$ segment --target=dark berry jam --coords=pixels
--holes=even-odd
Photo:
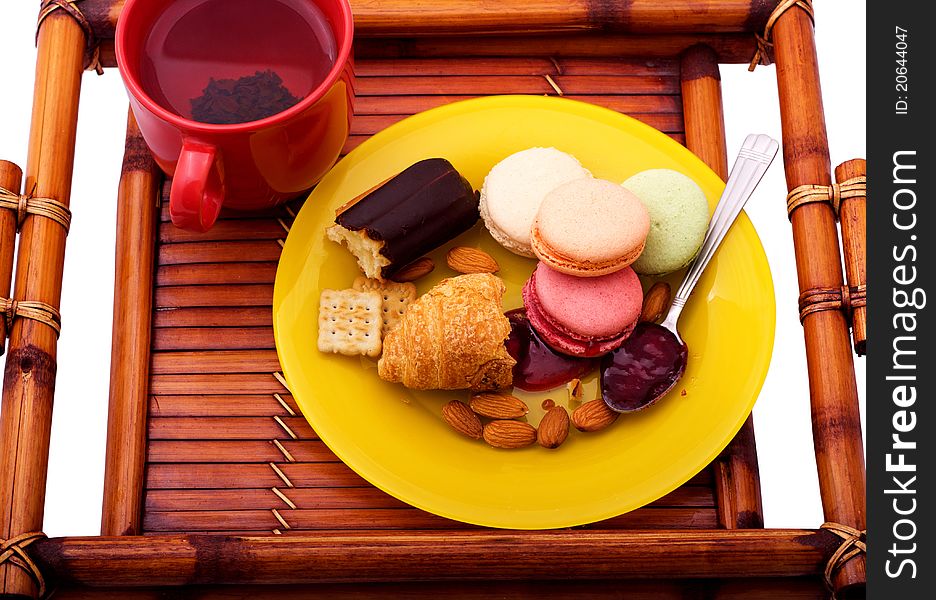
[[[601,390],[604,401],[612,409],[619,412],[631,412],[645,408],[667,393],[683,375],[686,367],[688,351],[686,345],[680,342],[673,332],[659,325],[651,323],[640,323],[622,346],[603,358],[601,364]]]
[[[511,332],[506,343],[507,351],[517,362],[513,370],[513,385],[522,390],[533,392],[549,390],[560,386],[576,378],[580,378],[597,366],[597,360],[588,358],[577,358],[561,354],[555,351],[543,341],[531,326],[524,309],[516,309],[506,313],[511,325]]]

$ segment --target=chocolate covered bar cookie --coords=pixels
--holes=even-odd
[[[334,242],[345,244],[356,258],[364,274],[371,278],[386,279],[405,266],[472,227],[479,220],[478,196],[468,181],[445,159],[433,158],[420,161],[339,209],[335,224],[326,230],[327,237]]]

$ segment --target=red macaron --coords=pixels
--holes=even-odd
[[[531,324],[545,342],[558,351],[572,356],[591,357],[608,353],[619,347],[633,331],[640,314],[643,297],[640,281],[635,272],[629,267],[598,277],[577,277],[557,271],[540,262],[523,289],[523,301]]]

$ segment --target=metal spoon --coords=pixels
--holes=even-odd
[[[779,147],[778,142],[764,134],[753,134],[747,136],[730,173],[725,189],[717,205],[698,255],[691,264],[673,300],[671,308],[662,324],[640,323],[622,346],[603,358],[601,372],[602,397],[610,408],[619,412],[632,412],[650,406],[670,391],[685,372],[688,353],[687,346],[679,335],[677,325],[678,319],[694,288],[728,231],[775,157]]]

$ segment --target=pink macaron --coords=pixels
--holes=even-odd
[[[635,272],[628,267],[603,276],[582,278],[566,274],[553,269],[541,261],[523,289],[523,300],[531,324],[545,341],[556,350],[569,355],[590,357],[607,353],[619,347],[633,331],[640,314],[643,298],[641,284]]]

